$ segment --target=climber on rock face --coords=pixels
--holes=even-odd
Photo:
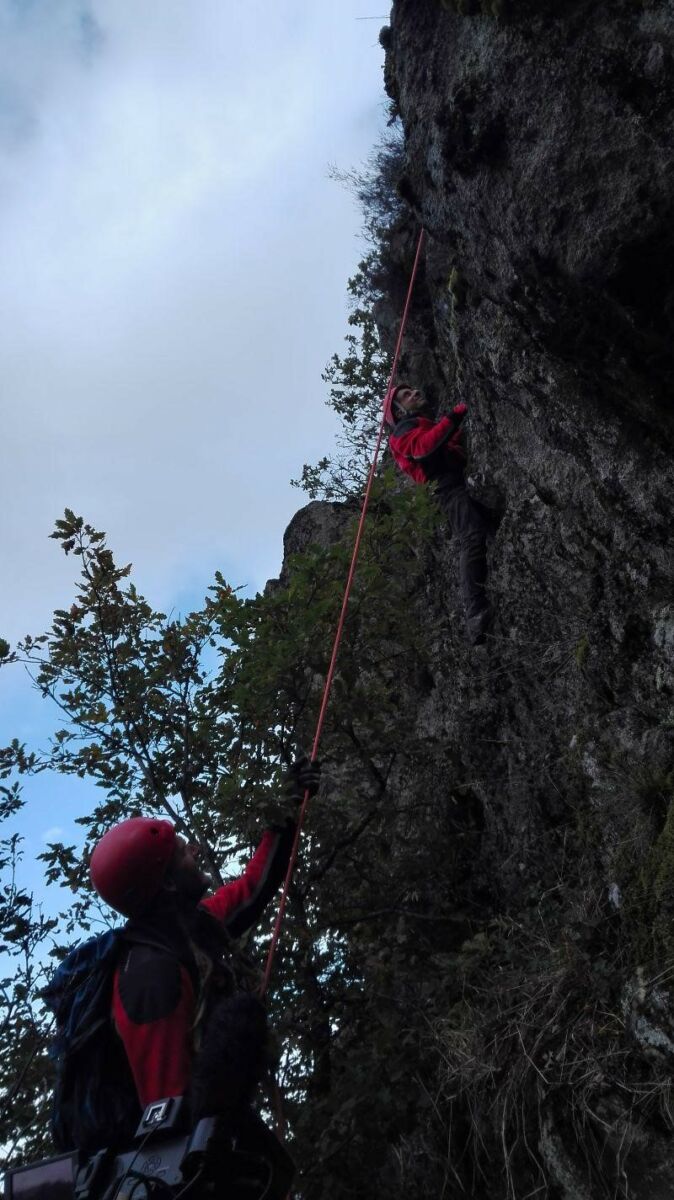
[[[484,509],[468,494],[465,481],[465,451],[462,444],[462,422],[467,410],[466,404],[456,404],[451,413],[435,421],[420,390],[406,384],[399,384],[389,390],[385,400],[385,419],[391,429],[389,445],[397,465],[417,483],[434,483],[437,499],[448,517],[451,530],[459,544],[460,585],[465,614],[468,639],[472,645],[483,644],[491,617],[486,590],[486,538],[488,522]]]

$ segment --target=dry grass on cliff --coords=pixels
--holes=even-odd
[[[554,926],[539,913],[532,922],[498,921],[463,951],[462,995],[431,1031],[442,1064],[434,1111],[443,1113],[448,1142],[448,1196],[465,1193],[522,1200],[526,1196],[546,1197],[551,1180],[565,1179],[568,1196],[625,1196],[621,1183],[630,1155],[642,1142],[645,1128],[656,1120],[661,1129],[674,1129],[670,1077],[655,1064],[648,1064],[630,1041],[626,1025],[624,995],[629,966],[609,926],[614,921],[599,893],[584,896],[584,913],[571,924]]]

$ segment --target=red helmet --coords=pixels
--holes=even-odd
[[[394,426],[397,419],[393,411],[393,405],[397,391],[404,385],[399,384],[388,389],[384,402],[384,418],[387,425]]]
[[[172,822],[151,817],[135,817],[126,820],[107,831],[94,848],[90,864],[90,875],[93,886],[104,901],[125,916],[136,916],[159,891],[176,844],[176,833]]]

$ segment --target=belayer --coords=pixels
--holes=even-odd
[[[465,476],[466,453],[462,443],[462,423],[468,408],[462,403],[455,405],[451,413],[434,421],[427,401],[418,389],[403,383],[390,389],[385,399],[384,416],[390,429],[389,446],[396,464],[418,484],[434,482],[436,496],[449,521],[450,528],[459,545],[459,567],[460,587],[469,642],[474,646],[484,643],[492,615],[486,591],[487,568],[486,557],[486,542],[489,520],[482,506],[471,497],[466,487]]]
[[[54,1138],[60,1150],[75,1149],[90,1155],[104,1147],[128,1145],[148,1104],[168,1097],[187,1096],[190,1123],[216,1115],[223,1139],[235,1142],[241,1121],[246,1122],[253,1096],[269,1065],[265,1009],[258,995],[260,977],[233,942],[256,923],[286,874],[295,832],[295,811],[306,790],[314,796],[320,782],[320,765],[303,757],[288,770],[284,789],[289,815],[284,823],[269,827],[242,874],[208,895],[209,878],[200,867],[196,850],[178,835],[172,822],[154,817],[132,817],[111,828],[97,843],[91,857],[91,880],[100,898],[128,919],[122,928],[77,948],[59,970],[45,997],[57,1016],[57,1082],[54,1112]]]

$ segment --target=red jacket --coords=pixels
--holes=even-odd
[[[199,985],[188,941],[170,915],[160,913],[146,920],[127,924],[129,948],[124,950],[114,977],[112,1007],[113,1020],[126,1052],[142,1107],[161,1098],[185,1094],[189,1083],[193,1054],[193,1033],[197,1008]],[[212,918],[232,936],[237,937],[256,922],[285,875],[294,837],[294,826],[290,823],[282,830],[265,832],[260,845],[240,877],[226,884],[200,903],[198,910]]]
[[[426,483],[452,473],[463,472],[466,455],[461,443],[462,432],[460,421],[466,410],[464,405],[456,405],[455,414],[434,421],[422,416],[406,416],[396,424],[390,436],[389,445],[393,456],[398,466],[417,483]]]

